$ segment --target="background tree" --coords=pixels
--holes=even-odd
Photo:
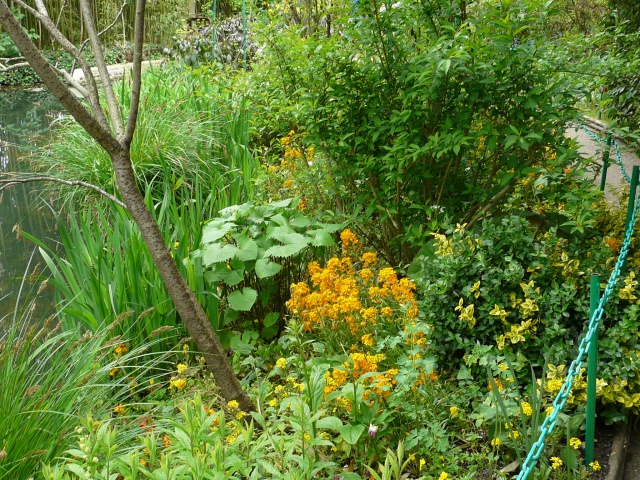
[[[69,73],[56,68],[48,62],[13,13],[6,0],[0,0],[0,25],[6,31],[22,54],[50,91],[75,119],[100,145],[110,156],[114,170],[119,192],[127,208],[140,230],[177,311],[218,384],[222,395],[227,401],[236,400],[244,412],[253,409],[250,399],[243,391],[209,319],[179,271],[154,218],[146,206],[137,185],[131,161],[130,148],[136,126],[140,98],[142,50],[144,39],[145,0],[136,0],[131,102],[128,111],[118,102],[109,76],[99,33],[94,20],[89,0],[80,0],[80,13],[99,72],[105,101],[101,102],[97,82],[81,50],[62,34],[53,21],[42,0],[34,0],[35,8],[21,0],[15,0],[14,4],[33,15],[59,46],[70,53],[84,72],[86,87],[73,80]],[[73,94],[68,85],[73,86],[83,98],[84,102]],[[7,185],[13,183],[10,179],[2,181]]]

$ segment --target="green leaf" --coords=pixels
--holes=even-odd
[[[257,291],[248,287],[246,287],[241,290],[236,290],[231,293],[228,297],[229,304],[234,310],[239,311],[249,311],[254,304],[257,298]]]
[[[246,233],[241,235],[237,236],[236,240],[238,244],[239,250],[236,255],[239,260],[246,261],[256,260],[258,256],[258,246],[256,242],[252,239],[246,236]]]
[[[306,217],[302,215],[298,215],[296,216],[290,220],[289,224],[294,227],[299,228],[305,228],[311,225],[311,220]]]
[[[342,421],[338,417],[332,416],[321,418],[316,422],[316,428],[323,429],[337,430],[343,427]]]
[[[282,265],[278,263],[273,262],[266,258],[256,260],[255,269],[256,275],[261,279],[267,278],[276,274],[282,269]]]
[[[267,257],[275,257],[286,258],[294,255],[298,253],[308,246],[306,242],[302,243],[291,244],[279,246],[277,245],[273,246],[266,251],[264,255]]]
[[[326,246],[328,247],[335,246],[335,242],[331,234],[325,230],[318,230],[320,231],[309,232],[309,234],[313,236],[313,240],[310,242],[314,246]]]
[[[264,316],[263,324],[265,327],[269,327],[273,325],[278,321],[279,315],[277,312],[271,312]]]
[[[201,243],[205,244],[214,242],[225,236],[234,227],[233,223],[226,222],[221,224],[222,223],[215,221],[217,222],[211,222],[206,225],[203,230]]]
[[[351,445],[355,445],[365,429],[364,425],[354,425],[348,424],[338,428],[338,430],[345,442]]]
[[[218,243],[217,243],[206,246],[203,255],[203,265],[209,265],[222,262],[226,262],[236,256],[239,251],[239,249],[233,245],[226,245],[222,246]]]
[[[298,244],[304,244],[304,245],[308,244],[308,239],[303,235],[299,233],[284,233],[272,234],[271,237],[272,238],[279,241],[285,245]]]

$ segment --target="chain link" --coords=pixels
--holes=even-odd
[[[617,163],[621,170],[623,176],[628,183],[631,183],[631,178],[625,169],[619,144],[615,139],[612,139],[611,142],[615,149],[617,159]],[[606,144],[608,139],[600,137],[589,130],[583,125],[579,125],[580,129],[581,129],[592,139],[597,142]]]
[[[589,322],[587,332],[580,343],[578,355],[569,368],[565,381],[553,402],[553,410],[540,427],[540,435],[527,455],[517,480],[526,480],[532,471],[543,451],[546,438],[555,427],[558,415],[563,408],[571,391],[575,378],[579,374],[583,361],[583,357],[587,354],[590,343],[596,333],[604,312],[604,308],[620,277],[629,249],[640,206],[640,194],[636,199],[632,218],[628,229],[625,233],[624,241],[617,261],[598,304]]]

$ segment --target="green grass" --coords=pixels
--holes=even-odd
[[[69,446],[70,433],[80,424],[80,419],[92,411],[107,413],[113,405],[131,398],[132,387],[162,369],[163,356],[151,355],[148,350],[150,343],[133,348],[120,357],[114,354],[114,346],[119,343],[118,339],[107,341],[110,334],[109,327],[105,326],[94,333],[79,334],[77,330],[61,330],[56,318],[52,317],[41,327],[32,314],[35,300],[21,298],[12,315],[0,319],[0,433],[0,449],[6,457],[0,461],[0,478],[27,479],[34,475],[42,462],[50,462],[63,453]],[[125,374],[112,379],[109,374],[115,367]]]

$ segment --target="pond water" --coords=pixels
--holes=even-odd
[[[31,183],[14,186],[0,192],[0,320],[13,311],[19,296],[22,279],[27,275],[22,291],[21,304],[28,296],[27,292],[33,288],[30,298],[36,295],[39,284],[36,279],[43,270],[43,261],[33,243],[20,235],[21,231],[29,233],[51,246],[55,245],[57,237],[54,218],[50,208],[42,196],[43,184]],[[38,146],[49,141],[51,123],[59,114],[61,107],[47,91],[7,90],[0,89],[0,173],[31,171]],[[47,314],[52,305],[52,292],[50,288],[39,292],[33,319],[37,320]]]

